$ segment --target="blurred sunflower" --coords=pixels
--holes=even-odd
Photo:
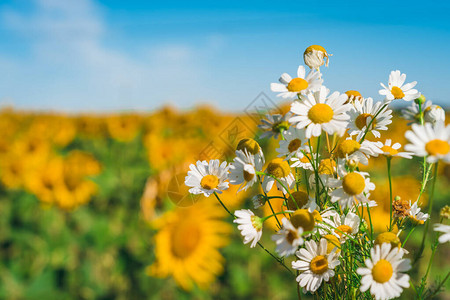
[[[141,126],[141,117],[138,115],[133,115],[114,115],[107,118],[106,121],[108,131],[111,137],[119,141],[124,142],[129,142],[135,138]]]
[[[202,289],[207,289],[209,286],[223,270],[224,259],[218,250],[228,244],[228,236],[231,231],[232,226],[222,220],[225,215],[224,210],[213,202],[209,201],[200,201],[194,205],[186,208],[178,208],[173,211],[165,213],[161,218],[154,222],[154,226],[159,230],[155,237],[155,249],[156,259],[155,263],[147,268],[148,275],[164,278],[172,275],[178,285],[187,290],[192,290],[194,283]]]

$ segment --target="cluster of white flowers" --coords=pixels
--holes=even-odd
[[[267,195],[275,185],[284,194],[284,205],[268,217],[258,217],[252,210],[242,209],[235,212],[234,217],[245,242],[254,248],[262,237],[263,223],[270,218],[276,218],[279,228],[272,238],[276,245],[276,251],[280,257],[296,256],[298,260],[292,261],[292,268],[298,271],[297,282],[305,291],[315,293],[324,282],[328,282],[337,274],[346,273],[339,267],[342,261],[349,258],[341,253],[360,247],[357,253],[350,255],[359,255],[365,263],[355,270],[360,276],[360,293],[368,292],[377,299],[391,299],[399,296],[404,288],[409,287],[409,277],[406,273],[411,267],[409,259],[402,258],[408,252],[400,247],[391,246],[399,237],[390,231],[374,240],[368,233],[369,224],[363,217],[364,211],[378,204],[370,199],[370,193],[376,188],[368,173],[359,170],[360,164],[367,165],[371,157],[386,156],[388,164],[393,157],[409,158],[413,156],[426,157],[426,163],[432,164],[440,160],[450,162],[450,126],[444,126],[445,114],[440,107],[424,101],[424,97],[414,88],[418,82],[405,83],[406,75],[397,70],[391,72],[387,86],[383,84],[379,94],[386,97],[377,102],[370,98],[364,98],[358,91],[332,92],[324,85],[320,68],[330,56],[323,47],[315,45],[308,48],[304,54],[305,64],[311,68],[307,75],[305,66],[299,65],[295,79],[286,73],[280,75],[279,83],[271,83],[271,89],[284,99],[293,101],[289,112],[284,115],[268,115],[259,127],[265,132],[259,138],[281,138],[277,149],[278,157],[269,160],[264,169],[265,159],[260,146],[255,140],[248,138],[241,141],[237,147],[236,156],[230,164],[216,160],[198,162],[191,166],[185,181],[191,193],[217,196],[231,184],[240,186],[239,191],[248,189],[256,184],[261,186],[260,193],[253,198],[256,210],[272,198]],[[412,102],[412,106],[402,112],[404,117],[413,122],[411,131],[406,133],[409,144],[405,146],[405,152],[400,151],[401,145],[387,138],[384,142],[375,141],[392,121],[392,111],[388,105],[397,98]],[[431,217],[421,211],[418,200],[413,205],[405,205],[398,208],[401,213],[392,217],[389,231],[396,225],[400,231],[412,222],[414,227],[423,224]],[[439,238],[442,243],[449,240],[449,226],[439,224],[434,230],[446,233]],[[345,280],[345,275],[338,280]]]

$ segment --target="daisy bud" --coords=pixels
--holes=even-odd
[[[449,219],[450,217],[450,207],[447,205],[441,209],[440,213],[440,217],[442,218]]]
[[[423,105],[426,101],[426,97],[424,95],[420,95],[419,97],[414,100],[416,104],[421,105]]]
[[[328,59],[331,54],[328,54],[324,48],[322,46],[318,45],[312,45],[307,48],[304,53],[304,58],[305,64],[311,68],[312,69],[317,69],[324,64],[324,62],[327,68],[328,66]],[[325,57],[326,61],[326,63],[324,60]]]
[[[401,243],[400,240],[398,236],[392,232],[383,232],[385,233],[380,233],[375,240],[374,244],[376,245],[380,245],[380,246],[384,243],[390,243],[392,246],[392,248],[396,247],[400,248],[401,247]]]
[[[257,209],[261,207],[265,204],[266,200],[264,196],[260,194],[253,196],[252,198],[252,202],[255,209]]]
[[[434,123],[441,121],[445,121],[445,112],[440,106],[436,105],[431,105],[424,110],[424,118],[425,122]]]

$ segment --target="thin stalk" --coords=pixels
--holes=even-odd
[[[376,117],[389,105],[387,104],[385,104],[379,109],[375,115],[371,120],[366,128],[365,132],[363,136],[360,140],[359,143],[361,144],[364,140],[366,136],[369,131],[369,129],[374,121],[375,121]]]
[[[389,231],[391,231],[393,226],[393,221],[392,223],[393,215],[393,198],[392,187],[391,168],[391,157],[387,157],[387,168],[389,184],[390,202],[390,216]]]
[[[437,176],[438,165],[437,161],[434,166],[434,171],[433,178],[429,200],[428,215],[431,216],[433,200],[434,193]],[[428,220],[426,220],[425,226],[422,239],[421,245],[415,257],[414,264],[418,261],[422,254],[424,250],[425,244],[426,234],[427,236],[430,221],[430,217]]]

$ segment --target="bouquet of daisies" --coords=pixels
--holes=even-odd
[[[272,83],[270,88],[282,98],[293,101],[286,115],[268,115],[259,127],[265,131],[261,137],[279,139],[278,156],[267,161],[260,146],[254,139],[246,138],[238,143],[233,161],[229,164],[218,160],[200,161],[190,167],[185,183],[193,194],[213,195],[234,220],[244,239],[244,244],[263,249],[296,278],[298,299],[305,293],[312,293],[316,299],[390,299],[399,297],[405,288],[412,288],[417,299],[431,298],[441,289],[448,275],[432,289],[426,285],[432,263],[431,259],[421,281],[413,283],[408,274],[422,256],[428,231],[434,189],[439,161],[450,162],[450,126],[445,127],[445,113],[442,108],[429,102],[414,88],[418,82],[405,83],[406,75],[397,70],[391,72],[387,86],[383,84],[379,94],[385,98],[377,103],[371,98],[363,98],[358,91],[332,92],[324,85],[320,67],[328,63],[329,55],[322,46],[312,45],[304,53],[304,60],[310,71],[300,64],[295,78],[286,73],[282,74],[278,83]],[[378,204],[369,195],[375,188],[369,173],[360,170],[373,157],[386,156],[387,178],[390,188],[390,221],[384,233],[374,236],[370,209]],[[393,197],[391,181],[391,159],[410,159],[414,156],[420,157],[420,167],[423,171],[421,187],[414,201]],[[400,144],[388,139],[380,141],[382,132],[387,130],[392,118],[391,101],[408,100],[413,104],[401,113],[411,121],[411,130],[405,132],[408,143],[402,152]],[[260,192],[252,198],[255,210],[243,209],[231,213],[220,198],[220,193],[230,185],[239,185],[239,192],[258,184]],[[431,234],[432,258],[439,244],[450,241],[450,225],[434,224],[435,233]],[[272,236],[276,253],[272,253],[260,243],[267,219],[275,219],[278,228]],[[406,251],[406,243],[417,226],[425,226],[421,246],[413,252]],[[421,198],[427,184],[432,184],[427,213],[422,212]],[[272,214],[260,218],[255,211],[263,205],[269,205]],[[441,213],[441,222],[448,218],[449,211],[447,206]],[[269,193],[275,184],[282,196],[274,196]],[[274,198],[282,199],[281,207],[274,207]]]

